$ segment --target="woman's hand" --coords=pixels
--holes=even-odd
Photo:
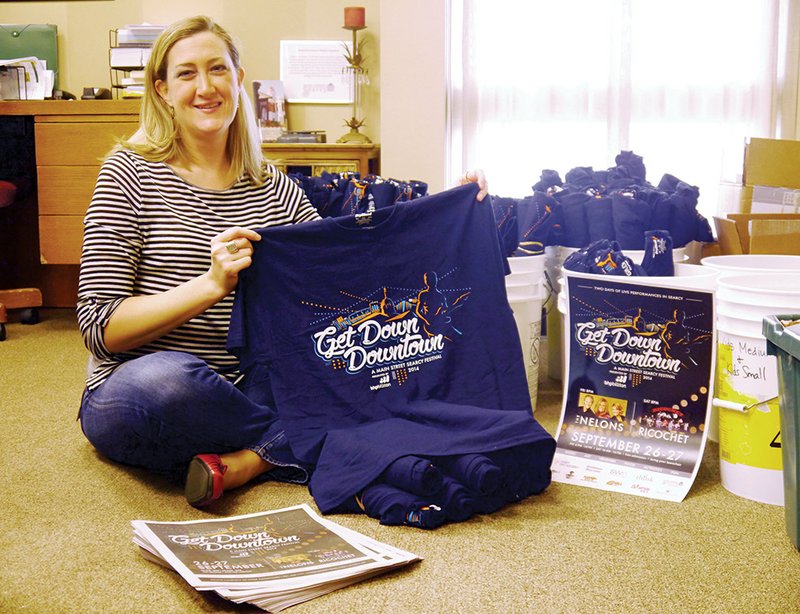
[[[112,315],[104,330],[104,343],[110,352],[121,352],[133,349],[162,337],[215,304],[231,293],[236,286],[239,272],[252,264],[253,242],[260,240],[260,235],[251,229],[233,227],[212,238],[210,243],[211,265],[206,273],[159,294],[131,296],[122,301]]]
[[[482,201],[488,193],[488,185],[483,170],[479,169],[466,171],[461,178],[459,185],[464,185],[470,183],[477,183],[480,189],[476,197],[478,201]]]
[[[226,297],[236,286],[239,272],[252,264],[253,247],[252,242],[261,240],[260,235],[253,230],[239,227],[233,227],[212,238],[210,243],[211,263],[208,273],[209,277],[221,290]]]

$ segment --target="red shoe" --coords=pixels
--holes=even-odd
[[[189,465],[185,487],[185,497],[190,504],[196,507],[200,507],[210,504],[221,497],[224,489],[223,476],[227,470],[227,466],[222,461],[218,454],[199,454],[194,457]]]

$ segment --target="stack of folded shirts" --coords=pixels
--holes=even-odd
[[[576,251],[567,256],[563,265],[565,269],[585,273],[622,276],[673,276],[675,268],[672,253],[672,239],[667,231],[647,231],[645,235],[645,254],[641,265],[635,263],[632,259],[625,255],[618,242],[602,239],[594,242],[585,248]]]
[[[714,240],[708,220],[697,211],[699,189],[667,173],[655,187],[647,181],[645,166],[641,157],[629,151],[623,151],[615,158],[616,166],[598,171],[590,167],[576,167],[567,172],[563,182],[556,171],[548,169],[542,171],[539,181],[532,186],[533,195],[515,199],[493,196],[495,217],[502,247],[506,256],[538,253],[549,245],[583,248],[599,240],[615,241],[622,250],[643,250],[646,232],[658,230],[670,233],[674,247],[682,247],[693,241],[710,242]],[[513,226],[517,229],[516,243],[508,231]],[[507,216],[511,210],[517,217],[515,225]]]
[[[338,508],[336,512],[364,513],[386,525],[404,525],[433,530],[447,522],[462,522],[477,514],[490,514],[509,504],[543,491],[551,481],[549,466],[543,466],[540,453],[532,443],[496,451],[427,458],[411,455],[401,457],[388,466],[375,481]]]
[[[334,217],[363,213],[402,202],[407,202],[427,195],[428,187],[425,182],[413,180],[403,181],[370,174],[362,179],[359,173],[350,172],[338,173],[323,172],[320,176],[308,176],[297,173],[290,173],[289,177],[304,190],[309,200],[321,217]]]

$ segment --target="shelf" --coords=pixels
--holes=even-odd
[[[291,172],[300,172],[311,175],[318,175],[324,171],[335,173],[349,171],[359,172],[362,176],[379,173],[379,165],[380,146],[375,144],[303,143],[269,143],[262,143],[262,150],[266,158],[275,164],[281,170]]]

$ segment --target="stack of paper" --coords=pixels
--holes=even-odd
[[[174,569],[197,590],[211,590],[236,603],[250,603],[268,611],[275,612],[362,580],[420,560],[418,556],[377,541],[321,517],[304,504],[274,511],[216,519],[176,522],[132,521],[135,542],[145,558]]]
[[[122,46],[151,46],[164,29],[162,25],[141,24],[139,25],[127,25],[117,30],[117,45]]]
[[[46,60],[31,56],[19,58],[0,60],[0,100],[41,100],[52,96],[54,81],[54,74],[52,70],[47,70]]]
[[[147,47],[112,47],[110,50],[110,66],[113,68],[126,69],[138,69],[146,65],[148,59],[151,53],[151,48]]]
[[[127,72],[127,76],[120,79],[120,84],[123,85],[133,86],[134,85],[144,85],[144,78],[145,70],[134,70]]]
[[[127,75],[119,79],[119,85],[122,86],[121,98],[141,98],[144,94],[144,70],[133,70],[125,73]]]

